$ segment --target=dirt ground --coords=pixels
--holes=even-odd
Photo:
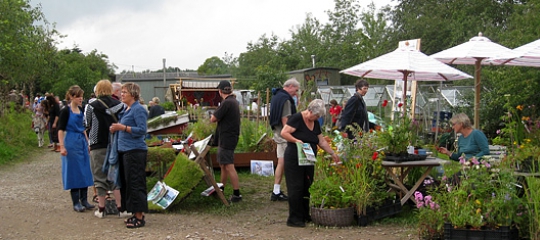
[[[375,240],[408,239],[416,238],[413,230],[399,226],[378,225],[365,227],[327,228],[308,224],[306,228],[292,228],[285,225],[288,206],[286,202],[261,201],[258,208],[241,211],[231,217],[214,216],[207,213],[172,214],[158,213],[146,213],[146,226],[138,229],[127,229],[121,218],[110,216],[100,219],[94,217],[92,210],[81,213],[73,212],[69,192],[62,189],[61,174],[61,163],[59,154],[43,149],[43,153],[25,162],[10,166],[2,166],[0,170],[0,239],[162,239],[371,239]],[[244,196],[244,201],[250,201],[249,196]]]

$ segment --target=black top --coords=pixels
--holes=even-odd
[[[120,111],[124,108],[124,105],[118,100],[110,96],[103,96],[99,98],[103,103],[98,100],[97,99],[90,103],[86,109],[86,120],[87,126],[86,126],[89,130],[88,134],[91,150],[102,148],[107,148],[109,141],[109,137],[110,135],[109,128],[113,122],[114,123],[118,121],[118,115]]]
[[[148,120],[161,115],[165,113],[164,108],[162,106],[158,105],[153,105],[149,110]]]
[[[60,108],[59,104],[53,104],[49,110],[48,114],[49,118],[49,123],[52,124],[54,123],[56,117],[59,117],[60,112]],[[57,123],[58,125],[58,122]]]
[[[225,149],[234,150],[236,147],[238,142],[240,131],[240,113],[239,106],[238,102],[234,96],[229,95],[214,112],[214,117],[218,119],[217,129],[218,143],[219,146]]]
[[[315,154],[315,157],[317,154],[317,146],[319,142],[318,136],[322,133],[319,121],[314,121],[314,127],[311,131],[307,126],[304,121],[301,113],[296,113],[291,115],[286,124],[296,129],[291,135],[296,138],[304,142],[305,143],[309,143]],[[289,160],[298,161],[296,143],[287,142],[287,147],[285,153],[285,159]]]
[[[369,123],[367,109],[366,105],[362,97],[356,92],[347,102],[342,112],[341,116],[339,129],[342,131],[345,130],[347,125],[351,125],[355,127],[352,123],[357,123],[361,127],[364,132],[369,132]]]

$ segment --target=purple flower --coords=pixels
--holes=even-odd
[[[480,163],[477,159],[476,157],[472,157],[471,162],[475,165],[479,165]]]
[[[429,205],[432,210],[436,210],[439,209],[439,205],[434,202],[430,202],[430,204]]]
[[[510,201],[511,199],[510,195],[507,193],[505,196],[505,201]]]
[[[459,157],[459,161],[461,165],[462,163],[462,165],[466,163],[465,155],[464,157],[463,155]]]
[[[447,181],[447,179],[448,179],[446,175],[445,174],[442,178],[442,181]]]
[[[498,135],[502,132],[501,131],[499,128],[496,132],[497,136]]]
[[[423,201],[423,196],[421,192],[417,191],[416,190],[414,194],[415,195],[415,199],[418,203],[418,201]]]

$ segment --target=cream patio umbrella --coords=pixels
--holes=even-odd
[[[493,64],[500,65],[517,66],[536,67],[540,67],[540,39],[532,42],[524,45],[520,47],[513,49],[514,56],[506,56],[500,55],[490,60]]]
[[[349,75],[365,78],[387,79],[392,80],[401,79],[405,82],[403,90],[407,88],[407,80],[426,81],[445,81],[472,78],[471,76],[434,59],[415,49],[406,47],[399,48],[391,52],[341,71],[339,72]],[[405,105],[406,91],[403,91],[403,99]]]
[[[443,51],[431,55],[431,57],[448,64],[452,64],[475,65],[475,93],[474,116],[474,125],[478,130],[479,124],[479,116],[481,81],[481,65],[494,64],[488,59],[499,56],[515,56],[514,52],[510,49],[492,42],[480,33],[477,37],[473,37],[469,41]]]

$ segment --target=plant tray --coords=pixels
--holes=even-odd
[[[517,228],[511,228],[507,226],[503,226],[497,229],[474,230],[470,229],[454,229],[453,225],[445,222],[444,227],[444,239],[447,240],[457,239],[464,240],[508,240],[519,239],[519,234]]]
[[[402,210],[402,206],[400,201],[396,201],[395,203],[391,202],[377,208],[371,207],[367,208],[366,211],[366,215],[357,214],[356,212],[355,217],[359,226],[366,226],[373,221],[381,219],[395,215],[401,212]]]
[[[400,162],[415,161],[419,161],[427,159],[427,155],[409,154],[406,156],[402,156],[386,155],[385,157],[385,161],[390,161],[399,163]]]

